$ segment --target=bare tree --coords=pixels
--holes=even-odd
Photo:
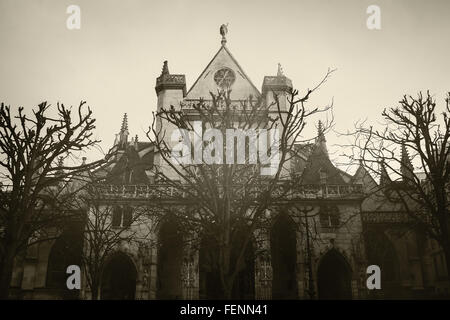
[[[356,125],[356,132],[350,134],[355,137],[355,142],[351,146],[353,150],[350,158],[359,162],[365,167],[370,174],[380,177],[380,185],[374,193],[381,191],[392,200],[401,203],[405,212],[411,221],[413,226],[423,231],[442,246],[447,262],[448,275],[450,272],[449,196],[450,164],[450,92],[445,97],[446,104],[441,114],[437,112],[435,99],[428,93],[419,93],[417,97],[404,96],[397,107],[386,109],[382,112],[386,127],[381,131],[362,123]]]
[[[92,137],[96,125],[90,109],[85,107],[83,100],[75,111],[58,103],[56,115],[50,115],[50,105],[46,102],[40,103],[31,115],[27,115],[22,107],[18,109],[18,114],[14,115],[9,107],[2,103],[0,109],[0,156],[1,178],[3,185],[0,189],[0,262],[0,299],[8,298],[14,260],[18,253],[23,252],[27,247],[41,241],[45,241],[55,236],[55,228],[61,227],[71,214],[69,203],[76,191],[83,186],[76,182],[81,174],[102,164],[104,160],[80,165],[64,165],[64,160],[73,160],[77,153],[96,146],[100,142]]]
[[[155,115],[153,124],[147,135],[154,144],[161,161],[157,174],[159,181],[176,190],[176,196],[182,195],[187,209],[173,210],[172,214],[185,225],[185,229],[207,240],[210,251],[210,267],[220,280],[222,298],[231,299],[236,277],[245,266],[245,253],[256,229],[261,228],[267,218],[266,211],[285,195],[295,183],[289,167],[289,161],[299,152],[294,146],[300,142],[307,119],[317,113],[326,111],[330,107],[307,109],[306,105],[312,93],[325,82],[333,71],[329,70],[326,75],[318,85],[301,96],[297,90],[292,90],[284,95],[273,92],[274,102],[267,106],[263,98],[250,97],[245,101],[236,102],[230,99],[230,91],[225,90],[212,94],[209,101],[202,100],[177,107],[163,108]],[[268,162],[279,156],[270,175],[261,176],[261,169],[266,164],[256,160],[256,145],[260,139],[265,140],[271,152],[266,154]],[[180,140],[188,149],[183,151],[180,159],[174,161],[173,146],[169,145],[166,128],[185,129],[180,135]],[[227,134],[228,129],[246,134],[253,132],[253,137],[244,137],[241,143],[246,146],[244,154],[237,155],[234,146],[234,137],[231,145]],[[218,135],[204,139],[196,134],[195,119],[201,121],[202,130],[213,128]],[[202,159],[199,164],[197,156],[200,146],[211,156],[208,160]],[[279,129],[279,138],[273,139],[263,129]],[[189,137],[189,133],[195,132],[193,139]],[[220,141],[220,136],[228,138]]]
[[[147,221],[147,210],[145,206],[133,204],[112,204],[105,196],[101,184],[96,183],[89,186],[78,199],[78,203],[79,207],[85,209],[79,211],[84,212],[83,222],[84,220],[82,262],[87,284],[90,288],[92,301],[100,298],[100,291],[102,275],[108,259],[112,253],[123,245],[140,245],[147,241],[150,233]]]

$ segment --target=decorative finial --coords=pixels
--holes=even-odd
[[[169,74],[168,63],[168,62],[166,59],[163,63],[163,66],[161,75],[168,74]]]
[[[128,124],[127,113],[124,113],[123,119],[120,132],[119,133],[117,137],[116,135],[116,141],[119,146],[123,148],[125,147],[128,142],[128,137],[129,133],[128,128]]]
[[[390,178],[388,173],[387,172],[384,160],[380,160],[382,161],[379,161],[380,180],[380,185],[385,185],[389,183],[390,182]]]
[[[278,63],[278,66],[277,77],[283,77],[284,75],[283,70],[281,64],[282,63]]]
[[[57,168],[59,168],[55,171],[55,175],[59,176],[63,174],[64,174],[64,169],[63,171],[64,163],[64,158],[65,157],[61,156],[59,158],[58,156],[57,163]]]
[[[121,132],[127,131],[128,129],[127,113],[124,113],[124,115],[121,128]]]
[[[402,140],[401,147],[401,155],[402,161],[408,162],[410,161],[408,152],[406,148],[405,144]]]
[[[228,32],[228,23],[226,24],[222,24],[220,27],[220,34],[222,35],[222,39],[221,42],[222,46],[225,46],[226,42],[227,42],[226,37],[226,36]]]
[[[408,151],[404,142],[405,141],[402,141],[401,150],[401,168],[400,168],[402,176],[404,180],[414,180],[414,173],[413,175],[414,168],[410,159]]]
[[[325,130],[324,129],[323,124],[321,120],[319,120],[318,125],[318,141],[322,142],[326,141],[324,133]]]

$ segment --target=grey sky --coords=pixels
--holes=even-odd
[[[359,119],[366,118],[374,122],[380,119],[379,114],[384,107],[395,105],[404,93],[413,94],[420,90],[431,89],[441,104],[445,92],[450,90],[450,63],[449,59],[450,37],[450,1],[443,0],[423,1],[410,0],[300,1],[185,1],[58,0],[0,0],[0,100],[14,106],[32,107],[45,99],[55,105],[58,100],[68,105],[77,105],[80,100],[87,100],[98,120],[98,137],[102,139],[104,149],[110,147],[120,126],[123,113],[127,111],[131,135],[138,134],[141,140],[145,139],[144,132],[151,122],[151,113],[156,107],[155,78],[160,74],[163,60],[168,60],[170,72],[186,74],[188,89],[220,47],[219,25],[229,22],[228,47],[255,85],[260,89],[264,75],[276,75],[278,61],[296,88],[303,90],[314,85],[325,73],[328,67],[337,68],[337,72],[313,98],[312,103],[325,105],[334,97],[336,130],[344,131]],[[366,8],[372,4],[381,6],[381,31],[371,31],[366,28]],[[81,7],[81,30],[70,31],[66,27],[66,9],[71,3]],[[329,144],[341,142],[332,134],[328,135]]]

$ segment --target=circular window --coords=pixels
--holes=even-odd
[[[214,80],[219,87],[223,89],[227,89],[231,87],[235,80],[235,75],[233,71],[231,69],[227,68],[223,68],[219,70],[214,74]]]

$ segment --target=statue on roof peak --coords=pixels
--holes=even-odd
[[[220,27],[220,33],[222,37],[221,44],[224,45],[226,44],[227,40],[226,41],[226,36],[228,32],[228,23],[226,24],[222,24]]]

